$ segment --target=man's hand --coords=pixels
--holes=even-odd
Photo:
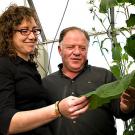
[[[128,113],[134,110],[135,108],[135,88],[131,87],[130,87],[124,92],[123,92],[120,98],[120,108],[122,112]]]

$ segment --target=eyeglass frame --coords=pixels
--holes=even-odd
[[[22,28],[22,29],[15,29],[14,31],[19,32],[21,33],[21,35],[23,35],[23,36],[29,36],[31,34],[31,32],[36,36],[37,36],[41,34],[41,29],[40,28],[34,28],[32,30],[26,29],[26,28]],[[36,32],[39,32],[39,33],[36,33]],[[24,32],[24,33],[23,32]],[[25,32],[26,32],[26,33]],[[27,32],[28,32],[28,33]],[[27,34],[26,34],[27,33]]]

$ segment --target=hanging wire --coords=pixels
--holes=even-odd
[[[68,6],[69,2],[69,0],[67,0],[65,8],[61,19],[57,30],[54,38],[52,44],[49,57],[48,66],[48,70],[49,72],[50,63],[52,52],[55,41],[58,33],[63,20]]]
[[[42,41],[46,41],[47,40],[44,31],[43,30],[41,22],[40,22],[39,16],[38,16],[38,13],[37,14],[36,8],[34,3],[33,0],[24,0],[24,4],[26,6],[29,5],[29,7],[35,10],[36,16],[37,16],[38,24],[41,29],[42,33],[41,33],[41,39],[42,39]],[[35,59],[41,69],[44,71],[45,75],[47,75],[48,71],[46,71],[47,69],[44,68],[45,65],[43,65],[40,63],[38,58],[35,58]],[[38,47],[39,47],[40,44],[41,42],[40,40],[38,40],[38,44],[37,45],[38,45]],[[46,53],[46,51],[43,46],[43,50],[44,51],[43,54],[45,54]],[[44,59],[46,59],[44,58]],[[38,48],[39,49],[39,48]],[[41,49],[41,48],[40,48]],[[44,56],[45,57],[45,56]]]
[[[25,6],[27,7],[27,0],[23,0],[24,2],[23,1],[24,5]]]

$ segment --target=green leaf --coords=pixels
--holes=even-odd
[[[121,73],[119,65],[114,65],[110,67],[113,74],[118,80],[121,79]]]
[[[108,9],[117,5],[118,5],[117,0],[101,0],[100,5],[100,10],[98,10],[102,13],[107,13],[107,11]]]
[[[129,55],[134,59],[135,59],[135,34],[134,34],[128,38],[127,39],[126,46],[124,48],[125,50],[128,54]]]
[[[100,5],[100,10],[98,10],[102,13],[107,13],[107,11],[108,9],[116,6],[120,3],[131,3],[133,6],[135,4],[135,0],[101,0]]]
[[[122,56],[122,60],[124,61],[128,61],[128,54],[126,53],[125,52]]]
[[[118,3],[124,3],[128,2],[129,4],[129,0],[117,0]]]
[[[132,73],[124,76],[121,80],[119,80],[106,84],[103,85],[99,87],[94,91],[90,92],[84,95],[89,98],[89,100],[90,104],[89,102],[90,109],[95,109],[101,106],[106,103],[108,103],[113,99],[118,98],[122,93],[123,92],[130,86],[134,86],[135,84],[135,71],[132,71]]]
[[[135,4],[135,0],[129,0],[127,1],[133,5]]]
[[[131,14],[128,20],[126,20],[127,26],[130,27],[135,25],[135,14]]]
[[[122,47],[121,49],[120,43],[119,45],[118,43],[114,45],[116,46],[112,48],[112,56],[113,60],[115,60],[119,62],[121,61],[122,51]]]

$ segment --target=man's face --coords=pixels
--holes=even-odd
[[[73,31],[69,31],[65,36],[60,44],[59,51],[60,54],[62,58],[63,64],[63,71],[74,72],[78,72],[83,68],[85,63],[87,59],[88,43],[89,45],[89,43],[85,36],[83,32],[81,32],[78,30],[71,30]]]

